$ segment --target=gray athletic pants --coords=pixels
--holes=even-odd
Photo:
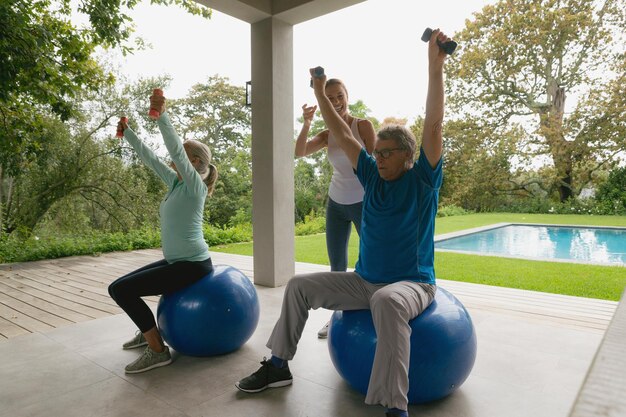
[[[414,318],[427,308],[434,298],[436,286],[428,284],[406,281],[402,281],[391,284],[372,284],[362,278],[355,272],[321,272],[294,276],[286,287],[280,316],[267,343],[273,355],[284,360],[291,360],[296,353],[297,345],[309,314],[308,309],[326,308],[332,310],[346,310],[367,309],[371,310],[378,341],[366,399],[366,404],[380,404],[387,407],[407,410],[408,402],[407,395],[409,386],[408,375],[410,355],[410,341],[411,329],[407,322]]]

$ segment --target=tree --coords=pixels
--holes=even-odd
[[[599,207],[603,208],[606,214],[626,214],[626,167],[621,167],[611,171],[606,181],[599,186],[594,199],[599,203]]]
[[[520,197],[533,195],[536,178],[513,168],[513,158],[517,152],[516,146],[522,133],[518,130],[491,132],[489,128],[481,124],[481,120],[466,119],[461,121],[452,120],[446,124],[444,132],[445,140],[444,152],[445,170],[444,180],[440,194],[442,205],[452,204],[469,210],[488,211],[503,206],[510,197]]]
[[[10,233],[15,230],[27,236],[53,211],[57,211],[53,218],[67,218],[67,207],[74,207],[80,210],[70,215],[76,219],[71,223],[73,231],[80,230],[80,218],[84,218],[83,226],[90,229],[127,230],[145,223],[156,223],[159,196],[165,191],[162,185],[157,193],[147,193],[151,175],[144,167],[125,165],[122,159],[115,156],[119,150],[118,146],[95,140],[92,133],[85,131],[72,133],[67,125],[53,119],[50,123],[44,146],[37,161],[30,163],[20,176],[15,179],[14,205],[8,214],[6,231]]]
[[[8,233],[18,230],[25,235],[30,234],[54,210],[59,219],[67,215],[60,207],[64,204],[81,209],[77,217],[84,218],[88,227],[112,230],[127,230],[145,223],[156,224],[158,201],[164,190],[163,186],[147,168],[138,163],[134,151],[118,139],[112,137],[119,116],[124,114],[130,117],[132,127],[139,131],[154,129],[154,123],[148,123],[146,112],[148,95],[155,85],[167,86],[169,79],[161,77],[153,79],[141,80],[132,86],[106,87],[96,92],[86,91],[80,94],[72,105],[75,110],[69,120],[63,122],[53,115],[42,115],[39,128],[30,134],[34,142],[38,143],[37,158],[25,158],[18,173],[3,177],[0,172],[0,207],[7,207],[0,214],[0,226]]]
[[[493,130],[517,123],[525,130],[524,142],[520,144],[520,156],[524,162],[538,156],[549,156],[553,166],[554,178],[545,179],[544,187],[557,191],[561,202],[575,196],[590,182],[596,170],[605,169],[615,163],[615,157],[625,146],[624,126],[626,122],[625,101],[623,90],[624,65],[623,45],[626,4],[620,0],[503,0],[485,7],[455,36],[463,47],[458,55],[450,60],[447,68],[450,106],[458,118],[473,117],[484,119],[485,128]],[[573,112],[566,114],[566,100],[579,97]]]
[[[132,21],[125,11],[136,6],[139,0],[79,0],[78,12],[89,16],[89,24],[81,28],[72,23],[72,5],[76,3],[69,0],[7,0],[0,3],[0,234],[5,224],[4,219],[10,208],[5,203],[12,200],[16,182],[15,177],[26,171],[44,150],[53,118],[66,122],[81,112],[74,106],[82,101],[79,96],[85,92],[95,92],[113,85],[114,79],[110,73],[102,69],[93,56],[97,47],[120,48],[126,53],[134,50],[129,44],[129,38],[132,32]],[[183,0],[152,0],[152,4],[179,5],[194,14],[210,17],[211,11],[196,3]]]
[[[319,212],[323,210],[323,206],[327,190],[322,187],[318,178],[315,172],[315,166],[304,159],[298,159],[295,164],[294,175],[295,216],[296,223],[304,221],[306,216],[311,214],[311,212]]]
[[[139,0],[81,0],[78,4],[78,12],[88,15],[90,24],[84,27],[78,27],[71,22],[72,12],[72,0],[10,0],[0,3],[0,60],[3,64],[0,68],[0,103],[5,105],[15,99],[26,98],[35,103],[49,105],[53,113],[61,116],[64,120],[69,117],[72,100],[83,88],[97,88],[105,81],[103,72],[92,56],[96,47],[120,48],[125,52],[132,52],[133,48],[126,44],[133,30],[131,18],[124,11],[135,7]],[[211,11],[194,2],[182,0],[152,0],[151,4],[180,5],[191,13],[210,18]]]
[[[381,125],[381,126],[390,125],[396,125],[405,126],[409,120],[406,118],[386,117],[383,121]]]
[[[3,172],[13,174],[21,168],[21,164],[35,156],[41,144],[35,139],[41,138],[40,129],[44,129],[43,115],[54,115],[65,121],[71,117],[77,97],[85,90],[96,91],[106,85],[113,85],[113,76],[102,69],[93,57],[96,47],[121,48],[125,53],[133,50],[127,43],[132,32],[132,21],[125,11],[134,7],[139,0],[81,0],[78,4],[78,11],[89,16],[89,25],[78,27],[72,23],[72,0],[9,0],[0,2],[0,103],[0,168]],[[152,0],[152,4],[180,5],[192,13],[210,17],[210,11],[194,2],[183,0]]]
[[[251,136],[247,135],[245,140],[246,148],[240,150],[234,149],[229,158],[214,161],[217,167],[219,175],[215,190],[212,196],[208,198],[206,202],[205,221],[211,224],[222,226],[233,224],[235,216],[238,222],[250,222],[252,218],[252,179],[250,146],[251,148]]]
[[[233,149],[241,150],[246,149],[250,145],[245,141],[251,130],[251,119],[250,108],[245,105],[245,88],[230,84],[228,78],[215,75],[208,78],[206,82],[194,85],[186,97],[171,104],[172,114],[180,130],[179,134],[185,139],[194,139],[207,144],[211,149],[215,158],[219,160],[224,160],[231,157]]]
[[[230,84],[228,78],[215,75],[208,78],[207,82],[194,85],[186,97],[169,104],[174,124],[183,139],[195,139],[208,145],[212,152],[214,164],[218,167],[219,178],[213,197],[207,199],[207,211],[205,219],[213,224],[227,225],[232,217],[241,212],[251,212],[252,167],[250,150],[251,146],[251,119],[250,108],[245,105],[245,88]]]

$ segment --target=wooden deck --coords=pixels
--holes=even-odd
[[[108,295],[107,287],[113,280],[148,263],[161,259],[161,250],[141,250],[142,251],[108,253],[98,257],[86,256],[13,264],[0,264],[0,339],[6,339],[25,334],[45,331],[70,324],[104,317],[123,312]],[[439,280],[438,284],[452,292],[470,310],[474,309],[497,311],[534,320],[549,321],[560,326],[576,327],[601,333],[605,331],[617,306],[616,302],[550,294],[451,281]],[[213,264],[227,264],[237,267],[253,279],[252,257],[212,252]],[[296,263],[296,273],[326,271],[328,266]],[[155,307],[159,297],[146,297],[147,302]]]

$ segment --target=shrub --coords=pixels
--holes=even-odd
[[[595,200],[599,210],[604,210],[604,214],[616,214],[621,215],[626,214],[626,166],[612,171],[606,181],[598,189],[595,196]]]
[[[548,198],[534,197],[530,197],[528,198],[517,198],[507,202],[495,208],[494,211],[499,212],[522,213],[529,213],[533,214],[544,213],[544,214],[549,213],[551,208],[556,204]]]
[[[238,224],[234,226],[219,228],[221,227],[205,224],[203,227],[204,238],[209,246],[250,241],[252,240],[252,227],[250,223],[245,224]]]
[[[32,235],[26,239],[20,238],[18,234],[6,236],[0,240],[0,263],[30,261],[44,259],[51,259],[68,256],[81,255],[94,255],[105,252],[121,251],[159,247],[161,243],[159,230],[152,228],[145,228],[126,233],[118,232],[113,233],[93,232],[77,235],[55,236],[57,235],[39,237]]]
[[[519,199],[497,208],[498,212],[524,213],[537,214],[582,214],[591,215],[616,214],[612,208],[608,208],[594,199],[570,199],[564,202],[554,201],[547,198],[541,198],[537,197],[533,198]]]
[[[313,212],[309,215],[305,216],[304,221],[296,224],[295,229],[295,236],[310,235],[325,232],[325,225],[326,221],[325,217],[321,216],[316,216]]]
[[[110,233],[92,231],[77,235],[68,235],[62,236],[54,235],[38,237],[32,234],[28,239],[19,238],[17,234],[0,236],[0,263],[19,262],[79,255],[95,255],[101,253],[116,251],[124,251],[140,249],[157,248],[161,246],[160,230],[156,228],[143,228],[125,233],[119,232]],[[250,222],[236,224],[230,227],[222,227],[205,224],[203,228],[203,236],[210,247],[217,245],[252,241],[252,226]],[[304,221],[295,225],[295,232],[297,236],[325,233],[325,217],[317,215],[313,210],[310,215],[305,216]],[[462,215],[472,213],[457,206],[451,205],[441,207],[438,213],[439,217]]]
[[[465,210],[464,208],[456,206],[457,205],[446,205],[440,207],[437,212],[437,217],[448,217],[453,216],[464,215],[472,213],[472,211]]]

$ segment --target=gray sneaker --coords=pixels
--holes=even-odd
[[[123,349],[125,350],[132,349],[140,347],[145,346],[148,344],[144,336],[141,332],[142,331],[137,330],[137,331],[134,338],[123,344]]]
[[[169,365],[172,361],[168,346],[164,346],[164,352],[155,352],[148,346],[138,359],[125,367],[125,373],[130,374],[144,372],[159,367]]]
[[[325,339],[328,337],[328,333],[330,322],[329,320],[318,332],[317,334],[319,339]]]

